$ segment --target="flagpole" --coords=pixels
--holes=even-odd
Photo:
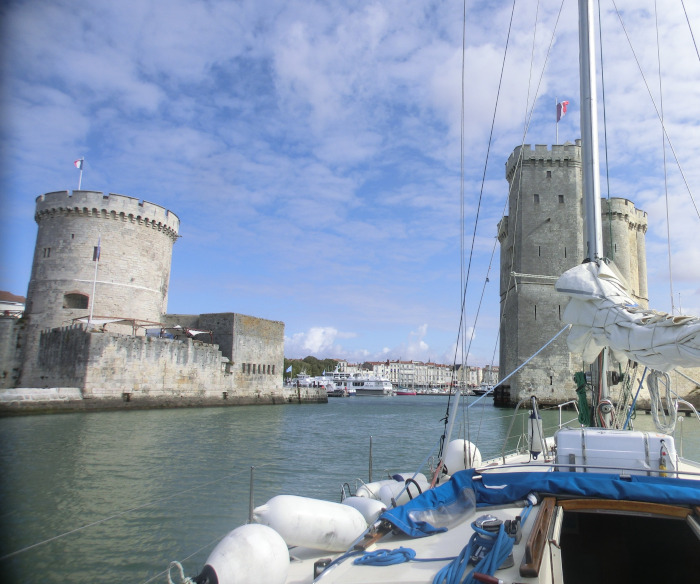
[[[88,322],[88,330],[90,330],[92,320],[94,312],[95,297],[96,285],[100,255],[101,241],[101,236],[102,235],[98,234],[98,245],[96,250],[94,259],[95,263],[95,267],[93,280],[92,293],[90,303],[90,310]]]
[[[79,170],[79,177],[78,190],[81,190],[82,177],[84,164],[84,157],[81,157],[81,158],[75,161],[74,164]]]
[[[556,123],[555,121],[556,135],[555,144],[559,144],[558,135],[558,125],[559,121],[558,108],[558,97],[555,96],[555,115]]]

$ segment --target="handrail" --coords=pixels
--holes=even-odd
[[[616,466],[593,465],[575,462],[565,464],[533,461],[525,463],[506,463],[495,466],[482,466],[474,469],[475,473],[480,474],[495,472],[500,472],[504,469],[517,469],[541,467],[546,468],[548,472],[558,471],[561,468],[567,470],[572,468],[592,470],[599,470],[612,471],[611,474],[618,474],[622,476],[628,476],[625,471],[639,475],[658,475],[665,474],[668,476],[675,475],[676,478],[680,478],[680,475],[700,478],[700,472],[696,472],[677,469],[658,470],[650,469],[643,469],[618,465]]]

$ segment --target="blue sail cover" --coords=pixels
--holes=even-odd
[[[622,478],[618,474],[596,473],[542,472],[484,473],[476,476],[473,469],[457,472],[446,484],[428,491],[402,506],[384,512],[380,517],[408,535],[421,538],[447,529],[419,519],[432,516],[431,511],[458,507],[466,498],[465,493],[473,491],[477,507],[506,504],[525,499],[530,492],[542,494],[620,500],[628,500],[666,504],[695,506],[700,505],[700,481],[676,478],[635,475]]]

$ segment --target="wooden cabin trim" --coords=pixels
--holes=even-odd
[[[550,524],[556,507],[556,501],[554,497],[546,497],[542,501],[538,515],[529,537],[525,546],[525,553],[520,568],[520,575],[523,577],[538,577],[547,542],[547,538]]]

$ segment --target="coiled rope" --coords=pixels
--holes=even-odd
[[[457,558],[445,566],[438,572],[433,580],[433,584],[474,584],[473,572],[491,575],[502,565],[511,553],[515,540],[506,533],[504,524],[501,524],[497,535],[477,527],[475,523],[471,523],[474,533]],[[477,562],[472,571],[463,578],[469,568],[469,564],[472,553],[479,547],[483,547],[487,553]]]
[[[399,564],[410,561],[418,562],[449,561],[436,575],[433,580],[433,584],[474,584],[473,572],[491,575],[505,562],[511,553],[516,539],[506,532],[504,522],[499,526],[498,534],[478,527],[473,521],[471,525],[474,532],[468,543],[456,557],[436,558],[417,558],[414,549],[401,547],[393,550],[381,549],[371,552],[365,552],[352,563],[357,565],[376,566],[386,566]],[[469,568],[470,558],[477,548],[483,548],[483,556],[464,579],[465,574]],[[521,516],[521,525],[525,523],[532,509],[534,499],[530,499]]]

